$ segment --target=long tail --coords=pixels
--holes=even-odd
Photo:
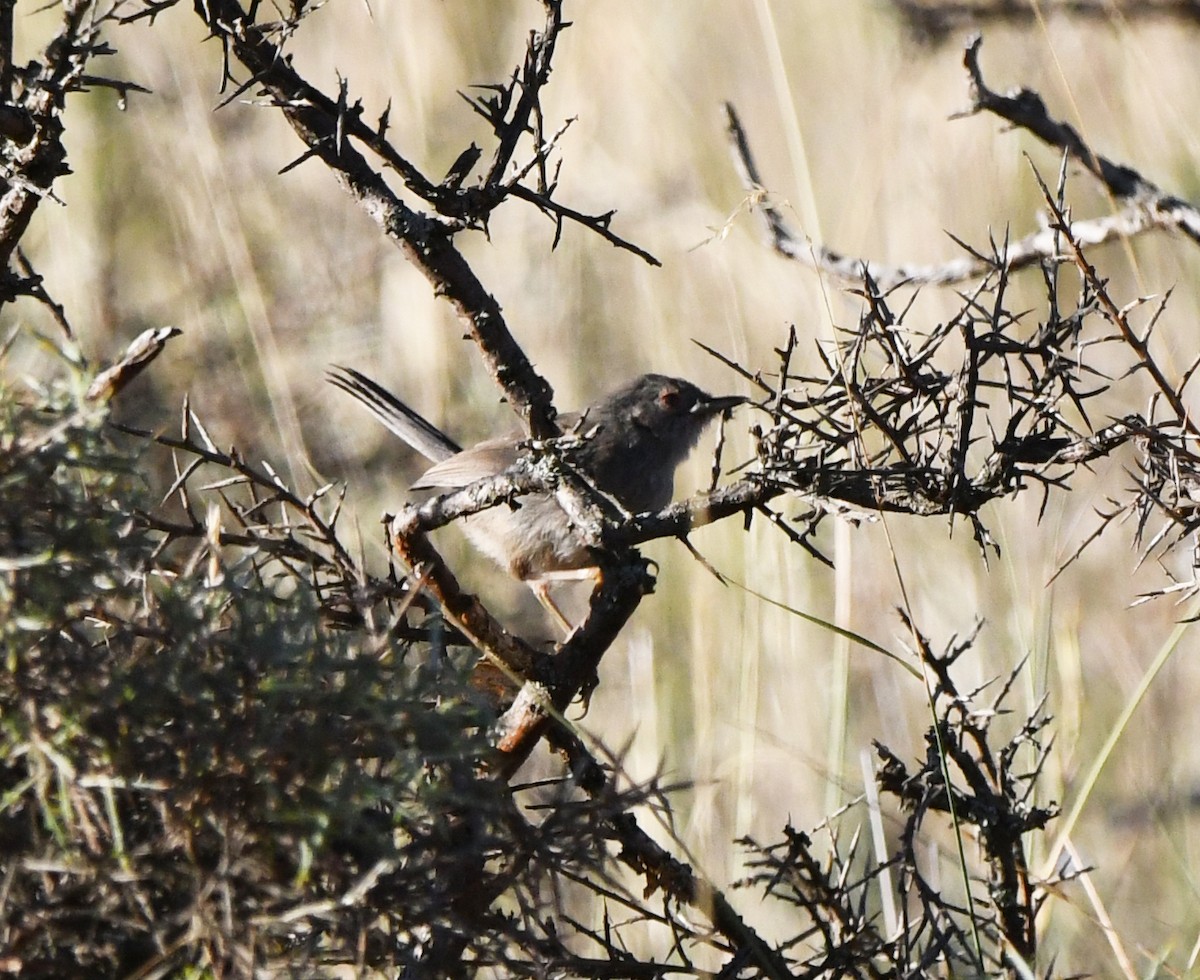
[[[356,370],[334,365],[327,373],[327,380],[355,398],[392,432],[429,460],[438,463],[460,452],[460,447],[446,435],[379,385]]]

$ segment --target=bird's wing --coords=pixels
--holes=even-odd
[[[439,462],[426,471],[413,485],[413,489],[439,488],[443,489],[464,487],[483,478],[499,474],[516,462],[520,455],[517,446],[518,435],[488,440]]]
[[[461,488],[486,477],[498,475],[511,466],[527,451],[517,448],[527,438],[521,431],[514,431],[506,435],[487,440],[437,463],[422,474],[418,481],[412,485],[412,489],[428,489],[433,488],[448,489]],[[556,421],[564,433],[572,433],[580,419],[579,413],[561,413]]]

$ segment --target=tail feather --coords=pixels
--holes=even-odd
[[[381,386],[356,370],[335,365],[327,373],[327,380],[356,399],[392,432],[425,457],[437,464],[461,451],[455,442]]]

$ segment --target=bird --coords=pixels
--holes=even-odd
[[[644,374],[630,380],[579,413],[559,415],[558,422],[565,432],[575,429],[585,435],[568,459],[586,480],[631,513],[657,512],[671,502],[675,471],[697,443],[706,425],[719,415],[749,400],[742,396],[711,396],[687,380],[658,374]],[[473,545],[528,587],[568,634],[572,627],[550,596],[549,584],[555,580],[598,578],[597,557],[553,493],[536,493],[521,497],[516,507],[498,506],[461,519],[464,532]],[[453,490],[502,473],[520,459],[529,437],[516,430],[465,449],[386,389],[355,369],[334,365],[327,374],[329,382],[352,396],[385,426],[433,464],[411,485],[414,490]]]

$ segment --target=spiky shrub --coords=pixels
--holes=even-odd
[[[223,974],[267,967],[283,970],[342,960],[394,965],[461,915],[445,899],[464,875],[480,876],[492,855],[529,848],[513,838],[512,806],[501,785],[480,776],[483,732],[452,659],[381,632],[331,630],[309,576],[324,556],[294,549],[285,563],[264,548],[224,546],[215,524],[198,540],[151,529],[137,449],[105,426],[105,411],[74,397],[82,386],[73,381],[22,394],[2,388],[0,574],[0,837],[5,891],[0,936],[7,960],[33,976],[171,974],[189,966]],[[479,931],[480,946],[504,942]]]

